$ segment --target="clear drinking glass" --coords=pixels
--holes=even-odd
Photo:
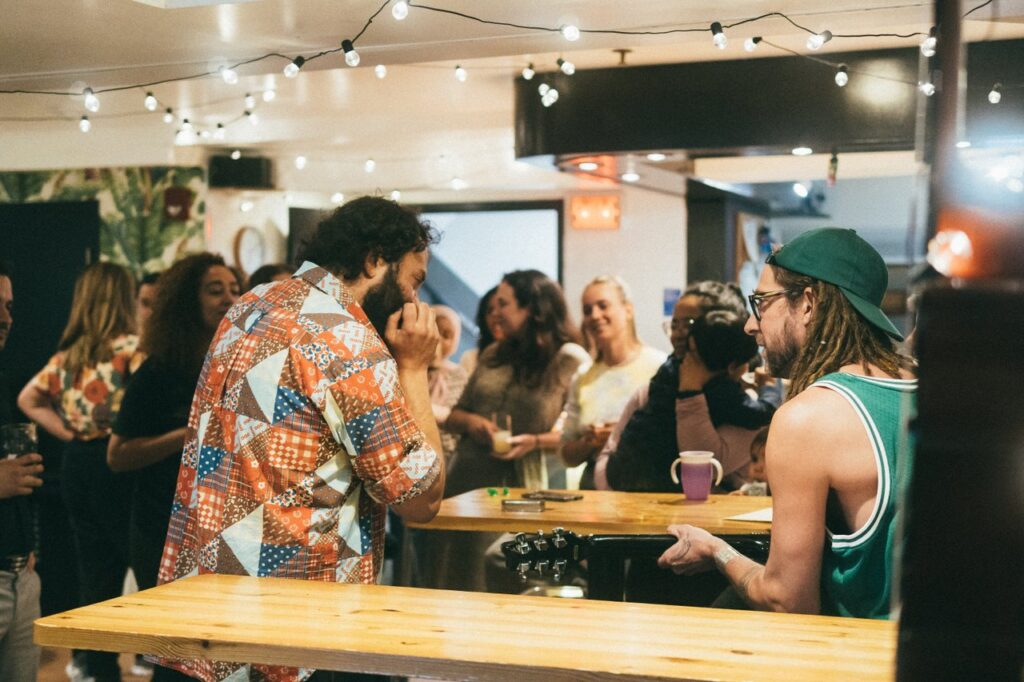
[[[8,458],[12,458],[38,451],[36,424],[32,423],[14,423],[0,427],[0,451]]]

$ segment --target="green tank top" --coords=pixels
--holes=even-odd
[[[829,529],[822,565],[822,613],[843,616],[888,619],[891,608],[890,597],[894,566],[893,553],[897,529],[897,499],[901,497],[910,473],[912,451],[908,445],[906,424],[915,408],[917,381],[858,376],[844,373],[831,373],[817,381],[812,385],[836,391],[850,403],[867,432],[875,456],[878,483],[875,504],[868,521],[860,528],[849,534],[836,534]]]

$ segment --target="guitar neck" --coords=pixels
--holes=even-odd
[[[586,538],[586,543],[582,558],[606,557],[658,557],[667,549],[677,542],[677,538],[671,534],[625,535],[596,535]],[[719,536],[740,553],[761,562],[766,560],[771,537],[766,534],[752,534],[750,535]]]

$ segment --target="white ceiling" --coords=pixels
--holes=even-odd
[[[395,21],[386,7],[355,45],[363,58],[359,69],[347,68],[338,54],[311,62],[295,80],[280,74],[288,60],[274,57],[239,69],[240,82],[232,86],[215,77],[148,87],[180,116],[172,126],[142,108],[143,89],[104,94],[90,134],[79,133],[76,122],[84,112],[82,98],[0,93],[0,170],[198,161],[212,148],[241,148],[277,159],[279,187],[319,192],[447,188],[453,176],[466,180],[472,191],[541,194],[578,186],[578,180],[513,160],[512,80],[530,60],[541,70],[552,70],[557,56],[569,58],[580,68],[614,66],[620,57],[611,50],[629,47],[628,64],[742,58],[742,38],[756,34],[801,52],[807,36],[777,17],[729,30],[730,44],[724,52],[711,47],[709,32],[660,36],[587,35],[570,44],[558,34],[488,25],[414,7],[404,22]],[[189,0],[52,0],[48,2],[2,1],[0,31],[0,89],[47,89],[78,92],[86,85],[99,89],[199,73],[274,51],[290,57],[333,48],[359,31],[383,0],[267,0],[167,9],[152,5],[192,4]],[[581,27],[638,30],[707,26],[712,19],[727,23],[778,9],[815,30],[851,33],[928,31],[931,3],[893,0],[835,0],[824,6],[816,0],[740,0],[726,4],[704,0],[517,0],[513,2],[430,0],[433,5],[494,20],[549,27],[573,22]],[[1024,36],[1024,0],[1005,0],[980,9],[965,26],[969,39]],[[181,116],[208,127],[236,119],[243,111],[243,95],[272,87],[278,96],[270,103],[257,99],[258,127],[241,121],[228,125],[225,141],[200,140],[193,147],[172,144]],[[836,38],[822,52],[916,44],[917,40]],[[734,164],[722,168],[732,181],[742,181],[743,171]],[[454,79],[454,65],[464,65],[470,75],[464,84]],[[309,158],[305,170],[297,171],[291,163],[298,153]],[[388,65],[384,81],[373,76],[376,63]],[[372,176],[362,169],[367,157],[378,163]],[[762,46],[757,56],[779,55]]]

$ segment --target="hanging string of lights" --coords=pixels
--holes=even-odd
[[[175,121],[174,109],[160,102],[151,89],[160,85],[217,76],[230,85],[238,84],[238,69],[268,59],[286,60],[283,76],[294,79],[307,63],[341,52],[348,67],[357,67],[362,60],[355,46],[376,18],[391,4],[393,19],[400,21],[407,19],[411,8],[437,13],[483,24],[538,32],[559,33],[569,42],[576,42],[584,35],[611,35],[644,36],[710,32],[715,46],[724,50],[729,42],[725,30],[771,19],[782,19],[807,35],[807,50],[816,51],[832,40],[871,37],[905,39],[923,37],[919,47],[926,58],[934,55],[937,39],[935,28],[926,33],[835,33],[830,30],[815,31],[782,12],[774,11],[727,23],[713,21],[708,29],[701,26],[655,28],[640,30],[600,28],[581,28],[571,23],[554,27],[493,20],[454,10],[407,0],[385,0],[353,37],[340,40],[340,46],[323,50],[308,56],[289,57],[275,51],[231,64],[222,64],[215,70],[147,82],[101,88],[85,87],[81,92],[21,89],[0,89],[0,94],[12,94],[81,97],[87,113],[78,120],[80,129],[86,133],[92,128],[88,113],[97,113],[101,105],[98,95],[136,89],[145,91],[144,110],[154,113],[163,108],[162,118],[168,125]],[[932,83],[915,83],[851,68],[845,64],[828,61],[784,47],[766,40],[761,36],[751,36],[744,41],[745,50],[752,53],[761,44],[826,65],[835,71],[835,81],[838,87],[845,87],[852,74],[899,82],[918,87],[926,96],[935,92]],[[200,137],[222,138],[225,127],[244,119],[256,126],[255,98],[247,93],[243,114],[198,130],[184,118],[176,134],[193,132]],[[991,104],[998,104],[1006,90],[1024,88],[1024,84],[995,83],[987,93]],[[541,84],[538,89],[542,104],[548,108],[558,101],[558,91],[549,84]],[[557,70],[566,76],[574,75],[575,65],[560,56],[556,62]],[[465,82],[468,78],[468,71],[460,64],[455,66],[454,74],[456,81]],[[523,78],[530,81],[537,72],[531,62],[522,71]],[[376,64],[374,74],[382,80],[387,74],[387,65]],[[965,18],[995,1],[986,0],[964,13]],[[271,101],[275,94],[273,90],[262,91],[263,101]]]

